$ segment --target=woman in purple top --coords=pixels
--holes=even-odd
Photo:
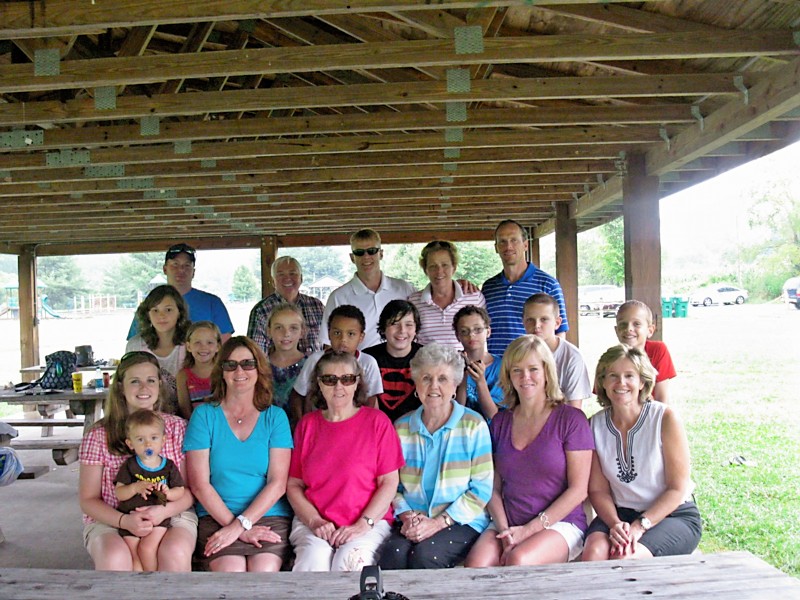
[[[497,413],[490,424],[495,466],[494,489],[488,508],[493,522],[474,545],[464,565],[470,567],[509,565],[527,565],[562,562],[575,559],[581,552],[587,523],[582,504],[586,497],[594,442],[587,419],[580,410],[565,404],[559,387],[553,355],[541,338],[526,334],[510,344],[503,357],[500,377],[509,410]]]

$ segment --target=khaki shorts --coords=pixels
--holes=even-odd
[[[112,533],[119,536],[118,528],[98,522],[95,522],[84,525],[83,536],[84,545],[87,549],[92,541],[104,535]],[[172,527],[176,527],[184,529],[192,534],[196,540],[197,530],[198,518],[194,510],[190,509],[172,517],[170,523]]]

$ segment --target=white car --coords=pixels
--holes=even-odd
[[[578,288],[579,314],[584,315],[597,314],[604,317],[612,317],[616,315],[617,310],[621,304],[625,302],[625,290],[621,287],[610,285],[585,285]]]
[[[709,306],[713,304],[742,304],[747,300],[749,296],[746,290],[727,284],[717,284],[696,290],[691,296],[691,304],[694,306]]]

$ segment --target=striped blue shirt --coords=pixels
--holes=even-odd
[[[486,308],[491,318],[491,335],[488,340],[488,349],[491,354],[502,355],[509,344],[518,337],[526,333],[522,319],[524,302],[533,294],[543,292],[552,296],[558,301],[562,323],[556,333],[566,332],[569,328],[562,289],[556,278],[539,269],[532,263],[528,263],[528,267],[519,281],[510,284],[503,271],[483,283],[482,291],[486,301]]]

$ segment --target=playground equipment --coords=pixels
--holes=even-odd
[[[41,308],[46,314],[51,316],[55,318],[63,318],[63,316],[57,313],[50,305],[48,301],[48,296],[41,296]]]

